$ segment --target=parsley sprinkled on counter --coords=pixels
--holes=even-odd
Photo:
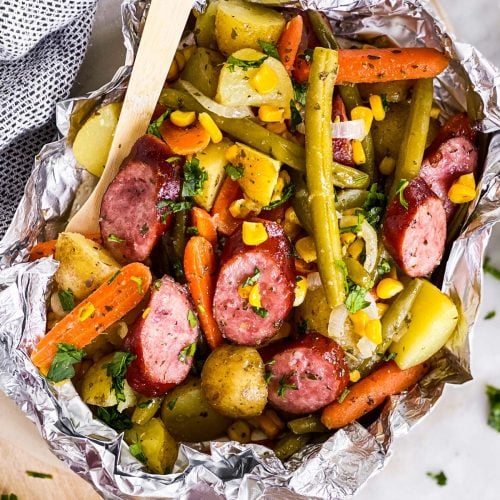
[[[488,419],[488,425],[500,433],[500,389],[490,385],[486,385],[486,393],[489,399],[490,409]]]
[[[441,471],[438,473],[427,472],[427,476],[436,481],[436,483],[440,486],[445,486],[447,483],[447,478],[443,471]]]
[[[493,311],[489,311],[485,316],[484,319],[487,320],[491,319],[496,316],[496,312],[495,310],[491,310]]]
[[[484,262],[483,268],[485,273],[487,273],[491,275],[496,279],[500,279],[500,269],[499,269],[491,264],[490,261],[491,260],[489,256],[486,256]]]

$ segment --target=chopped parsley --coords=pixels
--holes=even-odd
[[[246,278],[244,282],[242,283],[241,287],[253,286],[257,283],[260,278],[261,274],[259,268],[255,267],[254,270],[253,274]]]
[[[268,56],[276,59],[280,61],[281,60],[278,51],[277,46],[273,43],[262,40],[258,40],[258,43],[264,53]]]
[[[306,98],[308,89],[308,84],[307,82],[303,83],[298,83],[294,81],[293,84],[294,94],[294,98],[295,102],[301,104],[299,105],[305,106],[306,102]]]
[[[495,310],[491,310],[493,311],[489,311],[485,316],[484,319],[487,320],[491,319],[496,316],[496,312]]]
[[[303,53],[298,56],[300,58],[304,60],[309,63],[312,62],[313,56],[313,49],[306,49]]]
[[[295,191],[295,186],[293,183],[289,183],[284,187],[281,198],[272,202],[268,205],[263,207],[262,210],[271,210],[287,202],[293,195]]]
[[[147,463],[147,460],[143,452],[142,447],[140,442],[139,441],[129,445],[129,447],[130,453],[138,460],[142,462],[143,463]]]
[[[107,284],[109,285],[119,276],[120,272],[121,271],[116,271],[111,277],[108,281]]]
[[[265,371],[264,379],[267,385],[269,384],[272,378],[272,372]]]
[[[158,279],[154,281],[153,285],[156,291],[160,290],[162,283],[161,279]]]
[[[397,354],[396,352],[387,352],[383,357],[383,361],[390,361],[396,358]]]
[[[345,304],[350,313],[354,314],[354,313],[365,308],[370,304],[365,298],[366,294],[368,290],[364,288],[354,284],[350,284],[349,291]]]
[[[187,358],[192,358],[194,355],[196,351],[197,346],[196,342],[193,342],[193,343],[183,348],[180,352],[178,357],[179,361],[184,362],[182,363],[187,363]]]
[[[141,296],[143,293],[143,282],[142,278],[135,276],[131,276],[130,279],[132,281],[137,284],[138,292]]]
[[[60,290],[58,293],[58,297],[60,301],[62,307],[65,312],[68,312],[74,309],[75,305],[74,296],[71,290],[69,289],[67,290]]]
[[[348,389],[346,387],[337,399],[337,402],[340,403],[342,403],[345,399],[349,393],[351,391]]]
[[[436,481],[436,483],[440,486],[445,486],[447,482],[447,478],[443,471],[441,471],[438,473],[427,472],[427,476]]]
[[[168,163],[172,163],[183,159],[179,156],[173,156],[168,158],[165,161]]]
[[[198,324],[198,321],[196,316],[192,310],[189,310],[187,316],[188,321],[191,328],[195,328]]]
[[[391,265],[389,261],[385,259],[382,259],[377,268],[377,272],[379,276],[381,276],[389,273],[391,269]]]
[[[262,318],[266,318],[268,315],[268,310],[264,308],[260,307],[252,306],[252,308],[253,312]]]
[[[74,365],[80,362],[85,355],[85,350],[76,348],[74,345],[66,343],[59,343],[57,346],[57,351],[52,362],[47,375],[47,379],[54,382],[59,382],[66,379],[72,378],[75,374]]]
[[[302,116],[299,111],[294,100],[291,100],[290,103],[291,118],[290,121],[290,131],[295,132],[297,128],[297,126],[303,122]]]
[[[348,233],[350,232],[357,233],[361,231],[361,226],[365,218],[362,212],[357,212],[357,221],[356,225],[348,226],[340,228],[339,227],[340,233]]]
[[[129,415],[125,412],[121,413],[118,411],[116,405],[112,407],[106,407],[108,408],[100,407],[96,407],[96,416],[106,424],[112,428],[119,432],[132,428],[132,422]]]
[[[280,397],[284,397],[287,390],[298,390],[298,388],[296,384],[291,384],[287,383],[285,375],[284,375],[280,378],[279,382],[279,386],[277,392],[278,396]]]
[[[114,354],[112,362],[111,362],[103,366],[107,369],[107,375],[111,377],[112,381],[112,388],[114,389],[117,401],[124,402],[125,400],[124,388],[125,376],[128,366],[136,359],[136,356],[128,352],[123,352],[119,351]]]
[[[365,218],[369,224],[373,226],[376,230],[379,228],[386,206],[387,202],[387,198],[383,192],[379,192],[377,182],[371,185],[369,190],[368,195],[363,205],[363,207]]]
[[[385,112],[389,111],[390,108],[389,103],[387,99],[387,95],[385,93],[380,95],[382,103],[383,108]]]
[[[198,195],[202,192],[204,183],[208,180],[208,174],[204,168],[200,167],[200,162],[195,156],[191,160],[186,162],[183,168],[184,172],[184,179],[182,189],[182,196],[186,196],[189,197]]]
[[[107,238],[108,241],[110,242],[119,243],[123,243],[125,240],[122,238],[114,234],[110,234]]]
[[[240,179],[244,174],[244,167],[242,166],[238,166],[228,163],[224,168],[227,175],[234,181]]]
[[[137,405],[139,407],[137,408],[143,409],[148,408],[153,402],[153,400],[149,399],[148,400],[141,402]]]
[[[233,72],[235,71],[235,67],[239,67],[245,71],[251,68],[259,68],[264,62],[268,57],[268,55],[266,55],[261,58],[256,60],[245,60],[237,58],[233,56],[229,56],[226,63],[228,67],[229,71]]]
[[[486,393],[489,399],[490,409],[488,419],[488,425],[500,433],[500,389],[490,385],[486,385]]]
[[[172,200],[162,199],[156,205],[158,209],[165,209],[160,216],[160,222],[165,223],[169,215],[179,212],[183,211],[188,210],[192,207],[192,202],[187,200],[183,201],[176,201]]]
[[[49,479],[53,479],[53,478],[52,474],[37,472],[35,471],[27,470],[26,473],[28,476],[36,478]]]
[[[398,187],[396,191],[396,195],[399,195],[399,200],[401,205],[406,209],[408,209],[408,203],[404,196],[404,191],[409,184],[409,181],[405,179],[401,179],[399,183]]]
[[[154,121],[148,126],[147,133],[150,134],[154,135],[159,138],[161,139],[162,137],[160,131],[160,127],[166,118],[168,118],[172,111],[172,110],[169,109],[162,114]]]
[[[500,279],[500,269],[497,268],[491,264],[490,265],[490,260],[491,260],[489,256],[486,256],[484,262],[483,268],[485,272],[491,275],[496,279]]]
[[[199,235],[199,231],[197,227],[195,226],[188,226],[186,229],[186,234],[191,236],[195,236]]]
[[[167,407],[172,411],[174,409],[177,402],[177,398],[171,400],[167,403]]]

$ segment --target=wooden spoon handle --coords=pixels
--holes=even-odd
[[[87,233],[99,232],[99,217],[102,198],[107,188],[116,175],[122,163],[139,137],[145,134],[163,86],[192,6],[192,0],[152,0],[142,35],[122,108],[104,171],[92,194],[68,223],[66,230],[74,232]]]

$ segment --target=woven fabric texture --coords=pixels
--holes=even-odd
[[[7,228],[23,193],[24,187],[32,168],[34,157],[43,145],[55,137],[54,111],[56,102],[68,96],[85,54],[94,16],[97,0],[0,0],[0,239]]]

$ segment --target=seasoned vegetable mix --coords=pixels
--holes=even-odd
[[[32,252],[32,259],[53,255],[60,263],[48,311],[48,333],[32,352],[32,361],[53,383],[71,378],[81,396],[100,420],[123,433],[131,453],[154,473],[168,473],[176,460],[178,443],[226,438],[243,442],[265,442],[281,460],[367,414],[369,420],[389,396],[409,389],[431,368],[434,355],[444,346],[458,323],[457,306],[432,281],[443,257],[449,228],[460,225],[458,206],[475,199],[477,166],[476,130],[465,114],[444,119],[433,99],[433,78],[447,67],[446,56],[430,48],[382,48],[345,42],[340,46],[322,13],[274,9],[237,0],[213,0],[203,14],[195,13],[195,44],[179,48],[146,135],[138,140],[102,199],[99,234],[61,233],[57,241],[40,243]],[[118,102],[100,108],[83,126],[73,141],[78,164],[97,176],[101,173],[121,108]]]

